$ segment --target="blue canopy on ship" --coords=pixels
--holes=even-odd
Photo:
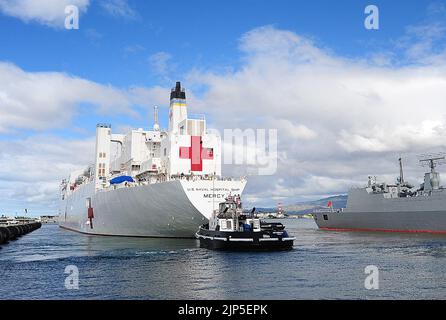
[[[110,179],[110,184],[119,184],[125,182],[134,182],[133,178],[129,176],[118,176],[120,177],[116,177],[111,180]]]

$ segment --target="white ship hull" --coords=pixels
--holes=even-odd
[[[113,190],[94,192],[94,183],[85,184],[61,202],[59,221],[59,227],[87,234],[119,236],[152,237],[193,238],[200,225],[206,222],[222,200],[230,194],[241,194],[246,184],[246,180],[203,180],[199,179],[195,181],[177,180],[147,185],[131,187],[125,187]],[[88,218],[88,198],[91,198],[91,204],[94,214],[92,221]]]

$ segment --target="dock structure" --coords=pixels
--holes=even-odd
[[[40,222],[43,224],[57,224],[58,222],[58,216],[48,215],[43,215],[45,216],[40,216]]]
[[[24,235],[34,231],[40,228],[42,224],[39,222],[33,222],[31,223],[21,224],[4,226],[4,227],[0,226],[0,245],[8,243],[10,241],[16,240],[20,237]]]

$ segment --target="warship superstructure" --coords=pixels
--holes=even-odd
[[[110,124],[98,124],[96,130],[95,163],[84,170],[73,172],[61,183],[60,196],[59,225],[64,228],[88,234],[151,237],[194,237],[196,230],[209,219],[218,203],[232,194],[242,194],[247,181],[243,178],[224,178],[221,174],[221,142],[220,137],[207,131],[205,117],[188,115],[185,91],[179,81],[170,93],[169,124],[168,130],[160,130],[157,110],[155,106],[155,122],[152,130],[137,129],[124,134],[112,134]],[[117,145],[118,153],[112,157],[112,146]]]
[[[440,185],[440,175],[436,170],[437,165],[445,160],[445,156],[435,157],[431,156],[419,161],[428,165],[431,170],[424,175],[424,181],[419,187],[415,187],[408,183],[404,179],[402,161],[400,157],[400,176],[395,184],[378,183],[375,177],[369,177],[367,187],[351,189],[348,195],[347,205],[345,209],[335,209],[331,208],[316,210],[313,214],[318,227],[323,230],[342,231],[354,231],[423,233],[446,234],[446,189]]]

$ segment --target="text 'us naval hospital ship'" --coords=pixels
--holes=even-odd
[[[96,131],[95,163],[84,170],[73,172],[61,185],[59,223],[61,227],[87,234],[152,237],[193,237],[199,226],[210,217],[220,202],[230,195],[241,195],[246,184],[246,179],[222,178],[221,173],[221,141],[219,135],[207,133],[205,117],[188,117],[185,92],[179,81],[171,92],[168,131],[160,131],[156,106],[153,131],[146,131],[142,129],[132,130],[126,134],[112,134],[110,125],[98,125]],[[111,149],[113,144],[117,144],[120,150],[115,158],[111,159]]]
[[[314,214],[315,220],[319,228],[323,230],[340,231],[372,231],[414,233],[446,234],[446,189],[440,185],[440,174],[435,170],[439,161],[444,162],[446,157],[429,157],[420,161],[429,165],[430,172],[425,173],[424,181],[418,188],[411,185],[404,180],[402,162],[400,158],[400,176],[395,184],[378,183],[374,177],[369,177],[368,185],[364,188],[355,188],[350,190],[347,201],[347,207],[343,209],[330,209],[316,210]]]

